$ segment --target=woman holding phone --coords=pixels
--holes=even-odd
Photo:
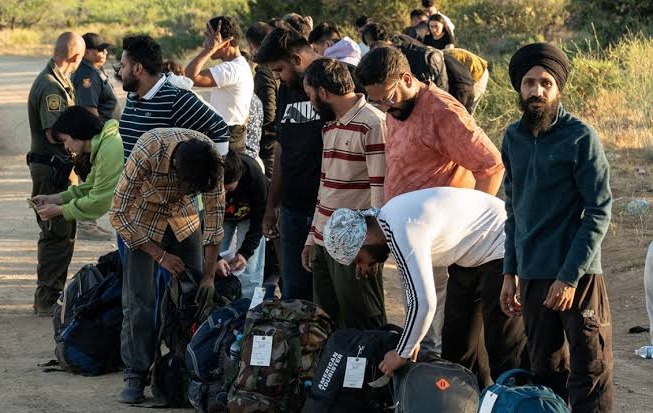
[[[91,170],[85,182],[79,185],[71,185],[66,191],[56,194],[35,196],[32,200],[41,219],[45,221],[61,215],[67,220],[91,220],[96,219],[107,213],[110,207],[114,191],[123,169],[123,143],[118,131],[118,121],[110,120],[104,123],[96,116],[83,107],[79,106],[73,106],[66,109],[52,127],[52,135],[54,140],[64,145],[67,151],[77,156],[90,152]]]

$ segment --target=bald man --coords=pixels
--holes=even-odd
[[[51,128],[65,108],[75,104],[74,88],[69,77],[78,67],[85,53],[85,42],[79,34],[65,31],[57,40],[52,58],[44,69],[36,78],[31,88],[28,100],[28,115],[31,134],[31,148],[27,158],[33,185],[31,196],[53,194],[66,190],[69,184],[68,178],[73,165],[64,147],[52,139]],[[60,216],[44,222],[36,215],[37,222],[41,230],[38,243],[37,256],[37,285],[34,301],[34,312],[39,316],[49,316],[52,308],[64,286],[74,247],[76,221],[66,221]]]

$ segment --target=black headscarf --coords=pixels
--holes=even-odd
[[[518,50],[513,56],[509,65],[509,74],[513,88],[519,93],[522,79],[527,72],[535,66],[541,66],[555,78],[558,87],[562,92],[568,76],[571,69],[571,65],[565,53],[557,47],[548,43],[534,43],[525,46]]]

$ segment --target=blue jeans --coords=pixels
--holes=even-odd
[[[282,275],[282,299],[297,299],[312,300],[312,292],[313,286],[312,273],[306,271],[303,267],[301,261],[301,254],[305,244],[311,226],[314,213],[311,211],[307,211],[285,208],[281,207],[281,212],[280,227],[281,233]]]
[[[125,378],[146,376],[154,360],[155,350],[158,338],[155,319],[157,298],[157,282],[156,277],[159,267],[153,258],[140,249],[133,250],[125,246],[124,251],[123,285],[122,296],[123,320],[121,334],[121,353],[125,368],[124,374]],[[197,274],[202,274],[203,251],[200,230],[196,231],[183,241],[178,241],[170,227],[168,227],[159,246],[169,253],[178,256],[188,268],[194,269]],[[195,280],[198,284],[201,280]]]
[[[259,244],[252,255],[247,261],[247,266],[244,272],[239,277],[242,287],[242,297],[247,298],[253,298],[255,288],[262,286],[264,276],[265,258],[265,240],[262,236]],[[220,252],[228,250],[232,244],[235,234],[236,238],[236,245],[235,252],[239,249],[243,242],[249,228],[250,220],[244,220],[246,221],[234,222],[225,221],[223,224],[224,234],[220,247]]]

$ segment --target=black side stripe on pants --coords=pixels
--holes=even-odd
[[[402,275],[404,287],[406,295],[406,302],[407,306],[405,320],[405,327],[398,344],[397,349],[399,353],[405,351],[408,339],[411,335],[417,315],[418,309],[418,304],[416,298],[416,289],[412,278],[409,273],[405,258],[398,247],[392,231],[386,221],[379,219],[381,227],[385,234],[390,248],[397,262],[398,267]]]

